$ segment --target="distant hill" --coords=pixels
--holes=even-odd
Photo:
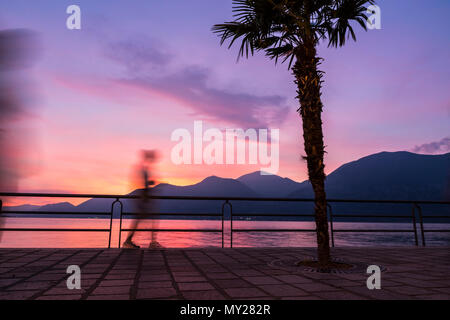
[[[77,211],[77,207],[68,202],[61,202],[63,203],[50,204],[39,207],[38,211],[59,211],[63,212],[68,211]]]
[[[49,204],[41,206],[35,205],[28,205],[28,204],[16,206],[5,206],[4,209],[6,211],[18,212],[23,211],[35,211],[37,214],[27,214],[26,217],[43,217],[54,216],[44,213],[38,213],[41,212],[67,212],[82,211],[75,206],[70,203],[66,202],[61,203]],[[16,214],[12,213],[6,215],[10,216],[14,216]],[[73,217],[78,215],[69,215]],[[65,216],[68,217],[70,216]]]
[[[183,196],[190,197],[199,196],[212,197],[216,196],[239,197],[257,197],[261,196],[242,183],[234,179],[220,178],[215,176],[211,176],[196,184],[188,186],[177,186],[169,184],[160,184],[154,187],[153,191],[155,195],[168,196]],[[212,212],[210,211],[217,208],[211,204],[218,201],[199,201],[177,200],[158,200],[156,205],[160,210],[164,210],[172,212]],[[104,211],[111,206],[111,199],[91,199],[77,206],[77,209],[81,211],[94,212]],[[134,200],[130,200],[124,199],[123,202],[125,211],[135,211]],[[131,195],[137,192],[133,191]]]
[[[343,165],[327,176],[326,183],[326,190],[328,199],[412,200],[450,201],[450,153],[441,155],[423,155],[406,152],[380,152]],[[283,197],[296,199],[301,198],[313,198],[312,188],[308,180],[301,183],[274,175],[263,175],[258,171],[233,179],[211,176],[196,184],[188,186],[177,186],[169,184],[156,185],[153,190],[155,195],[172,196],[202,196],[279,198]],[[232,201],[233,213],[313,213],[313,203],[279,202],[268,201],[262,202]],[[170,213],[220,213],[224,201],[174,200],[158,200],[153,202],[156,211]],[[66,202],[39,207],[26,205],[17,207],[5,208],[7,210],[23,210],[69,212],[110,212],[112,199],[89,199],[76,207]],[[339,213],[366,212],[370,213],[385,212],[400,212],[410,216],[411,210],[410,205],[387,205],[333,204],[333,211]],[[136,212],[135,200],[122,200],[124,212]],[[436,206],[424,209],[440,215]],[[442,212],[450,213],[450,207],[437,208]]]
[[[242,197],[256,197],[260,196],[259,194],[250,188],[246,184],[241,182],[242,181],[226,178],[222,178],[215,176],[211,176],[196,184],[182,187],[165,184],[159,185],[155,187],[155,192],[161,195],[182,196],[217,196]]]
[[[13,206],[5,206],[4,209],[7,210],[11,211],[15,210],[20,211],[33,211],[37,210],[41,208],[41,206],[36,205],[32,205],[26,204],[25,205]]]
[[[327,176],[326,183],[327,198],[386,200],[430,200],[441,201],[450,200],[450,153],[439,155],[424,155],[407,152],[380,152],[343,165]],[[302,183],[300,187],[289,195],[289,197],[312,197],[313,193],[310,183],[307,181]]]
[[[241,176],[236,180],[247,186],[257,194],[264,197],[285,197],[289,195],[294,192],[303,185],[288,178],[283,178],[276,175],[262,175],[260,171],[257,171],[252,173]]]

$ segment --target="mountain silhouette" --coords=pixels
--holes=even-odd
[[[448,201],[450,188],[450,153],[439,155],[424,155],[407,152],[380,152],[343,165],[326,177],[326,190],[328,198],[383,200],[421,200]],[[307,181],[302,183],[300,187],[288,196],[292,197],[308,198],[313,196],[311,184]]]
[[[196,184],[187,186],[177,186],[165,183],[157,185],[153,189],[153,195],[163,196],[207,197],[221,196],[228,197],[259,197],[261,196],[242,183],[233,179],[223,178],[211,176]],[[216,210],[218,201],[172,200],[155,200],[155,206],[162,210],[180,213],[185,212],[195,212],[196,209],[199,213],[210,212],[213,203]],[[77,206],[77,210],[89,212],[97,212],[109,210],[112,202],[111,199],[90,199]],[[124,211],[131,212],[135,211],[135,204],[136,200],[124,199],[122,202],[124,206]],[[136,195],[138,190],[134,190],[130,195]]]
[[[286,197],[295,191],[303,185],[288,178],[283,178],[276,175],[262,175],[260,170],[252,173],[241,176],[236,180],[247,186],[257,194],[264,197]]]
[[[58,203],[45,205],[40,207],[38,210],[39,211],[59,211],[63,212],[68,211],[76,211],[77,209],[77,207],[72,204],[68,202],[61,202],[63,203]]]
[[[238,180],[227,178],[222,178],[215,176],[211,176],[196,184],[188,186],[176,186],[168,184],[161,184],[155,187],[155,192],[160,195],[181,196],[216,196],[239,197],[258,197],[260,194],[251,189],[251,188],[237,179]]]

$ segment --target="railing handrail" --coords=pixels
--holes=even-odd
[[[213,200],[246,201],[274,201],[297,202],[314,202],[315,198],[297,198],[275,197],[271,198],[267,197],[245,197],[223,196],[173,196],[151,195],[146,197],[150,199],[183,200]],[[141,195],[124,195],[98,194],[54,193],[22,193],[0,192],[0,196],[9,197],[38,197],[61,198],[92,198],[115,199],[139,199]],[[373,199],[338,199],[328,198],[326,202],[362,203],[382,203],[405,204],[412,204],[416,203],[427,204],[450,204],[450,201],[418,200],[389,200],[383,199],[379,200]]]

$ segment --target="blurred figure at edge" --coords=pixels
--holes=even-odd
[[[38,50],[36,34],[30,30],[22,29],[11,29],[9,30],[0,30],[0,192],[17,192],[19,178],[27,174],[29,170],[29,165],[32,161],[29,155],[31,143],[26,147],[26,139],[33,136],[28,131],[31,129],[27,120],[32,117],[30,112],[26,109],[33,99],[31,95],[29,76],[29,69],[33,65]],[[0,198],[0,213],[4,204]],[[3,223],[0,217],[0,228]]]

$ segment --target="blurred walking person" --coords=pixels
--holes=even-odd
[[[137,229],[141,222],[150,219],[150,229],[157,229],[159,224],[158,222],[158,218],[155,214],[155,207],[154,202],[150,197],[152,194],[154,184],[155,186],[155,181],[151,179],[151,169],[153,164],[157,159],[157,152],[154,150],[142,150],[140,153],[140,161],[134,170],[134,183],[132,184],[139,186],[136,194],[140,196],[137,202],[137,211],[138,215],[136,219],[133,219],[131,229]],[[131,231],[123,245],[124,248],[139,248],[141,247],[133,242],[133,236],[135,235],[135,231]],[[150,241],[149,248],[158,248],[162,247],[157,240],[157,231],[150,231]]]

